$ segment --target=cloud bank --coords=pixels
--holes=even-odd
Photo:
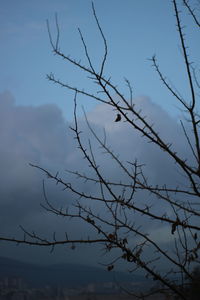
[[[20,235],[18,225],[22,225],[28,229],[48,234],[55,231],[59,234],[65,231],[62,226],[66,226],[71,235],[78,235],[84,227],[81,222],[75,225],[50,215],[39,206],[43,202],[42,181],[45,176],[37,169],[30,167],[29,162],[55,172],[59,170],[66,180],[70,181],[84,191],[95,194],[96,188],[94,184],[80,182],[65,172],[66,169],[84,171],[89,170],[83,156],[78,150],[72,132],[69,128],[71,124],[64,119],[61,110],[55,105],[49,104],[37,107],[29,106],[17,106],[12,95],[8,91],[0,94],[0,160],[1,170],[0,193],[0,235]],[[138,159],[139,162],[146,164],[146,173],[152,184],[173,184],[180,180],[179,174],[174,171],[175,167],[165,153],[156,149],[154,145],[150,144],[124,122],[114,123],[116,113],[110,108],[104,105],[97,105],[94,110],[86,114],[90,124],[100,136],[103,136],[103,127],[106,131],[108,142],[123,161]],[[185,144],[185,140],[181,136],[181,129],[176,120],[167,114],[162,108],[154,104],[148,97],[142,97],[135,100],[136,105],[141,108],[144,115],[156,125],[158,130],[166,140],[173,143],[177,151],[186,156],[188,150]],[[102,167],[103,172],[107,178],[122,180],[124,175],[109,157],[102,153],[95,141],[91,140],[98,164]],[[71,203],[75,197],[67,191],[62,191],[60,187],[48,182],[47,187],[47,193],[52,201],[56,201],[63,205],[67,202]],[[23,250],[11,250],[12,245],[2,245],[2,255],[19,256],[23,252],[23,258],[28,260],[31,256],[47,257],[43,249],[31,250],[22,247]],[[89,250],[93,253],[94,249],[81,250],[81,256],[77,253],[69,254],[69,250],[58,250],[56,255],[65,260],[73,260],[77,261],[77,257],[89,263],[90,259]],[[83,132],[83,140],[87,145],[87,139],[92,135],[81,116],[78,121]],[[158,232],[152,223],[152,231]],[[96,203],[96,210],[100,209]]]

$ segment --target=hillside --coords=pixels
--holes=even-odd
[[[114,282],[115,278],[120,282],[131,282],[129,281],[139,282],[143,281],[141,276],[133,276],[120,272],[115,272],[113,271],[109,272],[103,269],[95,267],[83,265],[73,264],[59,264],[45,265],[33,264],[15,260],[3,257],[0,257],[0,278],[10,277],[19,277],[23,279],[29,286],[39,287],[47,285],[58,287],[68,287],[85,285],[91,283]]]

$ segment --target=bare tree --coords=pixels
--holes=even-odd
[[[52,74],[48,75],[49,80],[67,89],[74,91],[74,126],[70,128],[74,134],[79,149],[88,165],[93,172],[93,176],[74,170],[69,173],[87,182],[96,184],[98,192],[93,194],[84,192],[71,183],[66,181],[57,174],[53,174],[41,166],[31,165],[41,170],[51,179],[77,197],[76,201],[66,209],[61,209],[50,202],[44,189],[45,203],[42,207],[49,212],[62,217],[77,219],[87,223],[93,230],[94,234],[88,237],[88,233],[81,233],[80,239],[74,239],[66,233],[64,240],[58,240],[54,237],[50,240],[42,237],[36,233],[28,232],[23,227],[24,239],[0,237],[1,240],[39,246],[52,247],[69,244],[72,248],[79,244],[101,244],[107,254],[113,253],[113,258],[107,265],[108,271],[113,269],[118,261],[124,261],[129,265],[132,272],[138,269],[142,269],[147,277],[158,281],[160,286],[155,289],[170,295],[175,295],[181,299],[190,299],[190,295],[185,294],[185,288],[193,279],[194,272],[192,271],[195,265],[199,264],[198,253],[200,246],[199,234],[200,228],[199,222],[200,214],[199,206],[200,194],[200,148],[199,129],[200,123],[198,91],[200,87],[198,67],[192,64],[188,55],[183,24],[180,16],[179,5],[189,13],[198,31],[200,25],[197,13],[192,7],[190,1],[184,0],[181,4],[176,0],[172,0],[172,9],[174,13],[181,46],[183,63],[188,82],[188,87],[190,94],[190,99],[181,96],[165,77],[158,64],[156,56],[153,56],[151,60],[157,74],[172,97],[173,96],[184,112],[185,119],[180,121],[185,143],[189,148],[188,157],[183,157],[177,151],[171,141],[166,141],[162,136],[134,104],[133,93],[129,80],[125,80],[130,93],[130,99],[126,99],[119,89],[105,73],[105,65],[107,60],[108,46],[93,4],[92,9],[96,24],[104,44],[104,54],[100,61],[100,69],[94,67],[87,45],[80,29],[79,32],[88,64],[84,65],[62,52],[59,45],[60,32],[57,17],[56,22],[57,35],[54,41],[48,21],[47,25],[50,41],[54,54],[86,73],[89,79],[96,84],[98,92],[94,94],[66,83],[58,79]],[[102,139],[92,127],[85,113],[85,120],[90,131],[98,144],[124,175],[121,181],[115,181],[107,177],[98,163],[90,140],[86,146],[80,130],[77,115],[77,98],[81,94],[93,100],[110,106],[115,112],[116,122],[126,123],[133,130],[139,132],[144,140],[151,143],[175,163],[177,169],[184,178],[184,183],[178,186],[158,185],[153,185],[145,174],[145,166],[136,159],[125,163],[120,158],[109,145],[105,135]],[[151,235],[142,225],[147,221],[157,222],[157,226],[167,226],[174,241],[174,251],[167,249],[155,239]],[[136,193],[141,192],[145,193],[146,203],[140,204],[136,199]],[[169,267],[164,273],[160,268],[163,261],[167,262]],[[101,204],[101,212],[97,211],[92,205],[97,202]],[[134,223],[135,216],[140,216],[140,223]],[[136,236],[138,240],[137,245],[133,240]],[[143,298],[145,294],[136,296]],[[155,209],[159,206],[165,209]],[[145,296],[155,293],[153,291]],[[128,291],[134,295],[134,291]],[[191,129],[192,134],[187,131]],[[151,252],[151,257],[147,254]]]

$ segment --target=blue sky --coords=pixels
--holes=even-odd
[[[91,1],[86,0],[30,1],[21,0],[17,1],[1,0],[0,25],[1,46],[0,55],[1,74],[0,79],[0,91],[8,90],[13,94],[17,104],[28,105],[38,105],[46,103],[56,103],[63,111],[66,118],[71,119],[72,111],[72,94],[52,84],[46,80],[46,74],[52,72],[64,81],[86,89],[92,87],[84,75],[61,60],[53,56],[47,34],[46,19],[49,19],[53,34],[55,27],[54,16],[57,12],[60,25],[61,37],[61,49],[75,58],[84,60],[84,55],[77,28],[80,27],[88,44],[89,49],[93,61],[98,64],[103,52],[103,44],[95,24],[91,8]],[[115,0],[105,1],[94,1],[98,16],[108,42],[109,52],[108,61],[106,70],[107,74],[112,76],[114,82],[126,93],[126,89],[123,80],[124,76],[130,80],[134,89],[134,96],[146,95],[172,113],[174,109],[174,100],[165,90],[154,71],[148,58],[155,54],[157,55],[159,64],[163,72],[180,91],[184,91],[184,71],[182,67],[178,36],[171,1],[154,0],[152,6],[152,1],[143,0],[137,1],[128,0],[124,1]],[[192,50],[192,58],[196,56],[199,50],[199,46],[196,39],[195,30],[189,25],[187,29],[190,40],[194,46]],[[88,110],[93,106],[89,101],[84,104]],[[189,15],[184,13],[184,18],[188,21]]]
[[[76,28],[80,27],[87,43],[93,64],[98,67],[103,54],[103,45],[92,14],[91,0],[37,0],[33,1],[21,0],[16,1],[0,0],[0,69],[0,159],[1,171],[4,175],[0,183],[0,235],[20,236],[21,232],[18,228],[19,223],[31,230],[47,230],[47,235],[55,229],[61,234],[63,227],[62,221],[56,221],[42,211],[40,205],[43,200],[42,183],[44,176],[27,164],[30,162],[62,173],[65,169],[84,170],[85,166],[71,133],[68,129],[73,118],[73,93],[53,84],[46,79],[46,74],[52,72],[60,79],[74,86],[88,90],[94,90],[94,86],[83,73],[59,58],[53,55],[47,34],[46,19],[49,20],[53,36],[55,32],[54,14],[57,13],[60,26],[60,46],[66,54],[85,62],[84,51]],[[188,84],[182,58],[174,14],[171,1],[163,0],[94,0],[97,15],[108,42],[108,59],[105,70],[107,77],[112,76],[113,83],[128,97],[129,93],[124,82],[124,76],[132,83],[135,102],[153,122],[157,122],[158,129],[168,141],[173,143],[184,158],[190,155],[183,133],[178,125],[180,112],[174,99],[165,89],[152,66],[152,62],[147,59],[156,53],[159,65],[163,73],[189,102]],[[102,133],[102,127],[106,128],[114,149],[121,154],[125,161],[136,158],[147,163],[147,173],[153,183],[170,184],[178,180],[177,172],[162,155],[143,142],[135,132],[129,131],[124,122],[118,123],[113,122],[116,114],[105,107],[80,96],[78,102],[84,105],[91,123],[98,132]],[[4,255],[37,262],[61,261],[87,263],[96,263],[97,259],[92,248],[73,252],[63,249],[50,255],[43,249],[16,247],[2,243],[0,255]],[[188,24],[185,29],[191,61],[197,61],[200,46],[196,30],[188,13],[184,9],[182,15],[183,24]],[[50,196],[63,204],[68,196],[71,202],[74,198],[68,193],[64,194],[53,185],[49,184]],[[111,167],[111,162],[104,159],[101,154],[97,157],[110,177],[121,179],[117,169]],[[156,237],[164,240],[168,232],[168,228],[161,229],[145,223],[146,228]],[[71,231],[76,235],[85,227],[78,223],[73,227],[67,223]],[[89,131],[80,116],[80,124],[85,133],[85,140],[88,139]],[[86,191],[94,192],[94,186],[88,186]],[[87,186],[80,182],[80,187],[84,190]],[[72,184],[77,181],[72,177]]]

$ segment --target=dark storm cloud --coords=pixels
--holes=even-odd
[[[8,93],[3,93],[0,98],[0,134],[1,138],[0,151],[1,179],[0,185],[1,193],[1,232],[3,228],[4,218],[7,217],[6,228],[12,223],[21,222],[23,218],[28,218],[40,209],[39,205],[41,198],[41,174],[29,166],[29,163],[35,163],[56,168],[64,163],[67,155],[67,148],[66,125],[62,117],[61,111],[54,105],[46,105],[39,107],[24,107],[15,105],[13,97]]]
[[[45,105],[37,107],[29,106],[16,106],[11,93],[6,92],[0,95],[0,161],[1,169],[0,192],[1,199],[0,204],[0,235],[10,235],[19,234],[18,225],[20,224],[31,230],[33,229],[48,235],[56,230],[61,236],[64,223],[72,235],[78,236],[81,229],[86,228],[81,224],[72,225],[50,215],[39,206],[43,201],[42,180],[45,176],[40,171],[29,166],[29,163],[36,164],[55,172],[59,169],[67,181],[71,181],[81,189],[89,193],[97,192],[96,185],[77,181],[77,178],[70,178],[70,174],[64,173],[65,169],[78,170],[83,172],[88,168],[83,156],[77,149],[72,133],[69,129],[70,124],[65,121],[59,108],[55,105]],[[114,111],[105,105],[98,105],[92,112],[88,113],[88,119],[92,127],[102,136],[102,127],[106,128],[108,142],[123,161],[138,159],[142,163],[147,164],[145,171],[151,182],[165,184],[179,181],[174,175],[174,164],[167,158],[165,153],[156,150],[154,145],[148,143],[135,131],[124,122],[114,122],[116,115]],[[168,142],[172,142],[184,156],[188,151],[187,147],[183,147],[184,141],[180,134],[180,127],[175,119],[171,117],[157,105],[153,104],[148,98],[135,99],[138,109],[142,107],[143,113],[154,123],[158,130]],[[92,141],[98,164],[102,167],[102,171],[106,177],[118,180],[125,178],[123,174],[110,158],[102,153],[95,141]],[[60,187],[47,182],[47,193],[51,201],[63,204],[72,202],[73,197],[70,193],[61,191]],[[88,134],[91,138],[89,130],[83,119],[79,117],[79,121],[83,134],[83,141],[87,144]],[[94,203],[96,210],[101,209],[98,203]]]

